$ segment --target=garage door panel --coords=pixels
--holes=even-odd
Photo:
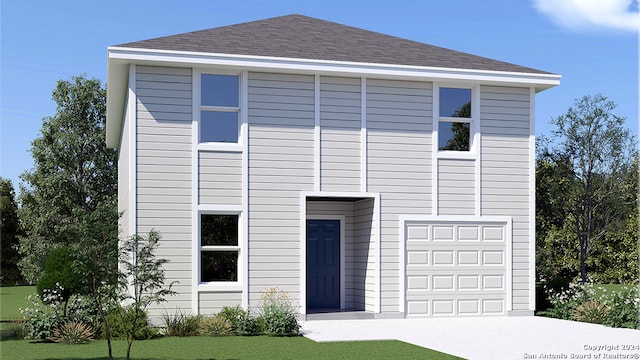
[[[455,265],[454,261],[455,257],[454,255],[455,251],[451,250],[434,250],[430,253],[432,253],[432,262],[433,266],[438,266]]]
[[[406,311],[408,317],[435,316],[471,316],[502,315],[506,313],[507,280],[506,251],[506,223],[439,223],[435,221],[433,223],[405,224],[407,237],[406,244]]]
[[[409,250],[407,257],[407,264],[408,266],[419,265],[428,265],[429,263],[429,251],[415,250]]]

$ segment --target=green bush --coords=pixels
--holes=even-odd
[[[162,320],[166,330],[165,333],[166,336],[179,336],[177,337],[195,336],[199,334],[200,330],[200,323],[202,320],[202,315],[193,315],[182,312],[183,311],[177,308],[175,315],[170,315],[167,313],[162,314]]]
[[[293,307],[286,292],[281,291],[276,288],[272,288],[263,293],[259,310],[259,322],[264,323],[264,333],[277,336],[294,336],[299,335],[300,327],[297,318],[297,313]]]
[[[73,294],[79,294],[81,291],[82,278],[73,268],[73,261],[72,252],[69,247],[64,246],[55,249],[49,253],[45,261],[43,277],[37,282],[37,288],[38,294],[42,297],[43,301],[47,302],[44,291],[47,290],[61,289],[60,296],[63,303],[66,303]]]
[[[631,287],[624,287],[607,295],[607,290],[602,287],[595,288],[592,283],[580,284],[573,282],[565,289],[557,292],[552,289],[546,289],[548,298],[553,307],[539,313],[540,315],[570,320],[600,323],[611,327],[640,329],[640,291],[637,284]]]
[[[237,322],[235,332],[239,335],[246,336],[257,335],[264,332],[264,327],[260,325],[259,321],[248,312],[245,312],[242,316]]]
[[[608,315],[604,324],[613,327],[640,329],[640,290],[637,284],[630,288],[625,286],[619,291],[612,291],[610,295],[606,296],[606,303],[608,307]]]
[[[233,334],[232,325],[230,321],[219,315],[216,316],[205,318],[200,322],[200,327],[202,335],[213,336],[228,336]]]
[[[247,316],[247,312],[239,306],[231,307],[225,306],[217,315],[228,321],[232,326],[232,331],[237,331],[239,321]]]
[[[27,339],[40,340],[46,340],[50,338],[54,329],[66,322],[73,321],[89,324],[94,328],[98,328],[96,308],[91,299],[78,295],[73,295],[64,302],[64,289],[57,283],[54,289],[43,289],[43,296],[36,294],[30,295],[25,299],[28,304],[26,308],[20,308],[20,312],[28,323],[28,330]]]
[[[122,307],[120,306],[107,314],[107,319],[109,326],[111,337],[117,339],[126,339],[132,328],[132,325],[137,325],[137,329],[133,335],[134,340],[147,340],[158,336],[158,332],[149,325],[146,312],[142,311],[135,312],[134,308],[128,307]],[[105,334],[104,323],[101,327],[103,337]]]

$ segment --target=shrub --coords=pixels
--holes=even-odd
[[[90,325],[85,324],[81,322],[70,321],[63,324],[52,331],[51,341],[68,344],[80,344],[88,342],[94,338],[94,332]]]
[[[225,306],[217,315],[228,321],[232,326],[232,331],[237,331],[238,323],[239,321],[247,316],[247,312],[239,306],[231,307]]]
[[[218,314],[216,316],[203,319],[200,323],[200,330],[203,335],[212,336],[228,336],[233,334],[232,326],[231,322]]]
[[[133,335],[134,340],[145,340],[153,338],[157,336],[157,331],[151,327],[149,325],[146,312],[142,311],[135,312],[132,307],[123,307],[119,306],[113,310],[106,316],[109,323],[109,327],[112,338],[121,339],[127,339],[127,335],[131,333],[132,325],[137,325],[135,332]],[[103,335],[105,331],[103,323],[101,328]]]
[[[200,330],[200,323],[203,317],[199,315],[193,315],[185,313],[178,309],[177,309],[175,315],[170,315],[165,312],[162,316],[162,320],[166,330],[165,332],[166,336],[177,336],[182,337],[198,335]]]
[[[28,329],[26,338],[36,340],[46,340],[50,338],[53,330],[66,322],[73,321],[85,323],[97,328],[97,324],[96,308],[92,301],[88,298],[77,295],[72,296],[64,303],[64,289],[57,283],[54,289],[43,289],[43,295],[34,294],[27,297],[26,300],[29,306],[19,309],[24,319],[28,321]]]
[[[573,318],[578,321],[599,324],[604,324],[607,318],[608,309],[606,305],[602,302],[591,300],[577,306],[573,313]]]
[[[573,319],[573,315],[577,307],[588,300],[589,298],[594,296],[595,292],[592,284],[580,284],[573,282],[568,285],[568,287],[558,291],[551,289],[546,289],[550,303],[552,304],[552,307],[540,313],[541,315],[556,318],[568,320]]]
[[[247,336],[256,335],[264,332],[264,327],[260,327],[259,321],[248,312],[245,312],[239,320],[237,321],[235,330],[237,335]]]
[[[264,325],[264,332],[271,335],[282,336],[288,336],[299,335],[300,327],[296,317],[297,313],[293,307],[286,292],[281,291],[276,288],[272,288],[263,293],[259,310],[260,313],[259,317]]]
[[[597,288],[602,293],[597,297],[594,285],[587,283],[583,285],[572,282],[565,290],[557,291],[546,288],[549,300],[553,306],[548,310],[540,312],[541,315],[563,319],[598,323],[613,327],[620,327],[640,329],[640,291],[637,284],[630,288],[625,286],[619,291],[614,291],[607,295],[605,288]]]
[[[28,322],[18,321],[13,321],[4,324],[3,329],[0,333],[0,340],[3,339],[8,338],[21,340],[25,338],[28,334],[29,329]]]
[[[606,297],[606,303],[609,309],[608,315],[604,324],[613,327],[620,327],[636,329],[640,329],[640,290],[636,284],[632,288],[624,287],[619,291],[613,291],[610,295]]]
[[[44,266],[44,274],[37,284],[37,293],[43,297],[43,302],[47,300],[44,296],[45,289],[52,290],[56,290],[60,291],[59,296],[61,301],[66,305],[71,295],[80,293],[82,280],[80,275],[74,271],[73,266],[72,250],[68,247],[64,246],[55,249],[48,254]]]

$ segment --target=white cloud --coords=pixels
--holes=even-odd
[[[640,13],[631,10],[632,1],[639,1],[637,0],[533,0],[535,8],[543,14],[548,16],[555,22],[564,27],[572,29],[586,29],[596,27],[601,27],[612,28],[630,31],[638,31],[640,28]]]

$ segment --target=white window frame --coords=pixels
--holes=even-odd
[[[433,136],[433,143],[434,153],[436,153],[438,158],[449,159],[476,159],[479,150],[479,137],[480,133],[479,124],[479,104],[480,100],[479,95],[479,85],[442,83],[440,84],[434,84],[433,97],[433,111],[434,115]],[[439,108],[440,98],[440,88],[450,88],[467,89],[471,90],[471,118],[449,117],[441,117]],[[455,123],[453,122],[465,123],[469,123],[469,136],[470,142],[468,151],[439,150],[439,128],[440,122]]]
[[[201,210],[197,212],[197,274],[194,274],[197,280],[198,288],[201,291],[223,290],[234,291],[241,291],[244,277],[243,244],[243,238],[244,234],[243,230],[245,221],[242,210],[236,209],[223,209],[219,210]],[[217,215],[238,216],[238,242],[236,246],[222,245],[212,245],[202,246],[201,241],[201,225],[202,215]],[[203,282],[201,278],[202,266],[202,262],[201,255],[203,251],[238,251],[237,270],[237,281],[217,281]]]
[[[203,69],[194,71],[193,86],[194,92],[193,97],[195,105],[194,117],[195,125],[197,128],[197,136],[195,140],[197,143],[197,149],[201,150],[239,152],[243,151],[243,125],[243,105],[244,101],[243,82],[243,73],[238,71],[210,70]],[[202,75],[230,75],[238,77],[238,107],[216,106],[212,106],[202,105],[201,100],[202,89],[201,79]],[[234,112],[238,114],[238,140],[234,143],[212,142],[201,142],[201,111],[220,112]]]

